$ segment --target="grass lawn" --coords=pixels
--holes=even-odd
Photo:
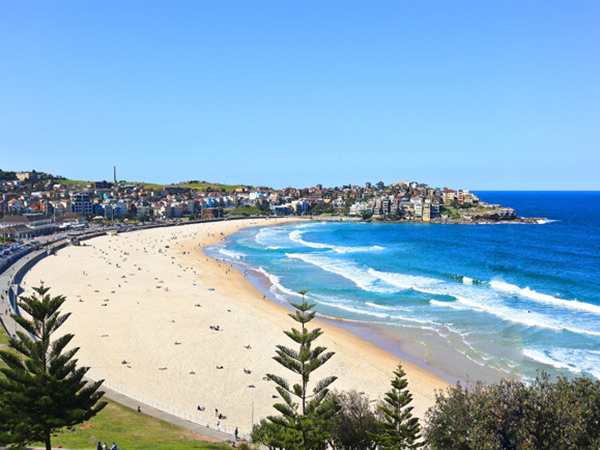
[[[4,329],[0,324],[0,349],[4,350],[6,351],[7,350],[4,346],[8,345],[8,340],[9,338]],[[5,368],[7,367],[1,359],[0,362],[0,368]],[[0,373],[0,377],[4,377],[3,373]],[[13,352],[15,351],[11,349],[7,351]]]
[[[8,342],[9,338],[4,329],[0,324],[0,345],[8,345]]]
[[[244,185],[228,185],[217,183],[205,183],[201,182],[195,183],[189,183],[183,182],[176,185],[177,186],[188,187],[192,189],[197,189],[203,191],[208,188],[211,190],[220,192],[224,189],[225,191],[230,192],[234,191],[236,188],[245,187],[249,187]]]
[[[70,449],[96,449],[97,441],[106,442],[109,448],[114,441],[120,449],[149,449],[174,450],[193,449],[218,450],[232,448],[223,444],[213,443],[202,441],[205,437],[197,433],[159,420],[132,410],[117,403],[109,401],[107,406],[96,416],[86,423],[75,427],[73,431],[65,431],[52,438],[52,443],[54,447],[58,445]]]
[[[243,215],[243,216],[258,215],[262,216],[263,215],[268,214],[258,208],[258,207],[253,206],[251,207],[245,207],[229,209],[225,210],[225,211],[228,216],[232,216]]]
[[[163,190],[165,186],[169,186],[188,187],[192,189],[197,189],[204,192],[207,188],[219,192],[224,189],[228,192],[232,192],[239,187],[249,187],[244,185],[228,185],[217,183],[206,183],[202,182],[194,183],[188,183],[184,182],[169,185],[143,182],[126,181],[125,184],[131,184],[140,186],[144,189]],[[89,181],[73,180],[65,179],[63,180],[55,180],[56,183],[67,186],[80,187],[84,187],[93,183]]]
[[[143,190],[146,190],[151,189],[159,191],[163,189],[165,185],[161,184],[150,183],[140,182],[126,182],[126,184],[142,185],[141,186]]]
[[[84,187],[85,187],[91,184],[93,182],[87,181],[79,180],[59,179],[61,180],[55,180],[55,183],[67,186]]]

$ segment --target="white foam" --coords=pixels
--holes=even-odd
[[[353,282],[359,287],[365,291],[383,293],[393,293],[399,291],[392,287],[382,287],[377,284],[379,280],[375,277],[369,274],[369,270],[364,270],[352,262],[328,257],[324,255],[319,255],[311,253],[287,253],[286,256],[290,258],[295,258],[314,265],[328,272],[337,274]]]
[[[349,312],[358,314],[362,316],[368,316],[382,318],[392,318],[389,314],[384,313],[380,313],[369,311],[356,307],[335,302],[319,301],[319,304],[343,310]]]
[[[463,284],[470,285],[474,284],[473,283],[473,279],[465,276],[464,278],[463,276]]]
[[[364,252],[379,251],[385,249],[382,247],[377,245],[369,247],[355,247],[339,246],[331,244],[326,244],[306,241],[302,239],[302,235],[306,232],[298,230],[293,230],[289,235],[290,240],[304,246],[317,249],[329,249],[341,254],[346,253]]]
[[[384,310],[395,311],[413,311],[407,308],[403,308],[385,305],[380,305],[370,302],[365,302],[365,305],[378,309]]]
[[[557,369],[566,369],[576,373],[586,372],[600,379],[600,351],[596,350],[592,350],[568,348],[553,348],[548,350],[544,350],[532,348],[524,348],[523,355],[537,362],[551,366]]]
[[[550,357],[544,352],[540,350],[528,349],[524,349],[523,352],[524,356],[529,358],[537,362],[551,366],[560,369],[567,369],[572,370],[578,373],[581,372],[573,368],[568,365],[555,360]]]
[[[548,316],[533,312],[527,312],[504,305],[504,299],[497,294],[497,290],[479,286],[452,283],[428,277],[382,272],[370,269],[370,274],[395,286],[434,295],[442,295],[454,297],[461,306],[475,311],[488,313],[504,320],[532,327],[540,327],[554,330],[558,332],[564,330],[587,335],[600,336],[600,331],[586,329],[569,323],[565,323]],[[458,308],[451,306],[445,302],[433,303],[433,305]]]
[[[259,230],[254,239],[257,243],[269,249],[277,249],[286,248],[282,246],[284,240],[287,239],[287,231],[281,228],[273,227],[266,227]]]
[[[555,360],[566,362],[566,364],[580,371],[589,373],[599,379],[600,379],[600,350],[582,349],[558,348],[554,348],[550,350],[551,357]]]
[[[468,310],[471,308],[463,307],[457,304],[457,302],[447,302],[439,301],[432,299],[431,298],[430,303],[431,305],[450,308],[453,309],[463,311]]]
[[[579,334],[583,334],[595,336],[600,336],[600,332],[585,329],[573,326],[535,312],[527,312],[521,311],[493,302],[483,303],[479,303],[468,298],[458,297],[458,302],[468,306],[474,310],[488,313],[504,320],[532,327],[539,327],[553,330],[557,332],[568,331]]]
[[[284,294],[288,296],[302,297],[302,295],[297,292],[291,290],[282,285],[279,277],[275,275],[268,272],[261,266],[258,271],[268,278],[272,286],[270,291],[277,294],[277,291]],[[306,294],[305,297],[309,297]]]
[[[245,255],[241,253],[230,250],[228,250],[221,248],[220,250],[219,248],[219,253],[223,254],[223,255],[233,259],[238,260],[242,259]]]
[[[261,228],[255,237],[255,241],[260,244],[264,246],[268,246],[269,245],[265,240],[266,236],[272,234],[272,230],[270,230],[266,228]]]
[[[540,293],[527,287],[523,288],[501,281],[491,281],[490,286],[495,290],[501,292],[520,296],[534,301],[538,303],[542,303],[569,309],[588,312],[596,314],[600,314],[600,306],[583,302],[576,300],[567,300],[554,297],[550,295]]]
[[[443,281],[428,277],[418,276],[396,273],[383,272],[373,269],[369,269],[368,272],[372,276],[404,290],[413,289],[422,292],[429,292],[434,286],[442,284]],[[436,291],[431,293],[437,293]]]
[[[440,323],[425,319],[419,319],[398,315],[387,314],[382,312],[377,312],[368,310],[355,306],[353,306],[349,303],[340,303],[336,301],[319,301],[319,304],[332,307],[363,316],[377,317],[383,319],[399,320],[424,325],[442,325]]]

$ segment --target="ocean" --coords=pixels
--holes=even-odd
[[[274,300],[285,304],[300,301],[299,291],[308,290],[307,298],[321,317],[334,321],[399,356],[409,358],[446,375],[451,379],[492,382],[502,378],[533,379],[539,370],[566,376],[585,374],[600,378],[600,192],[495,192],[475,192],[484,201],[514,208],[519,216],[545,218],[540,224],[479,224],[465,225],[410,223],[305,222],[281,226],[246,229],[208,250],[211,255],[234,263],[255,284]]]

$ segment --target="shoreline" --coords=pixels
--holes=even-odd
[[[507,378],[515,378],[512,374],[486,366],[472,360],[467,356],[451,347],[439,336],[423,334],[421,329],[416,333],[404,330],[405,335],[401,336],[389,327],[380,326],[366,322],[355,321],[333,316],[324,315],[317,312],[315,321],[343,329],[362,340],[390,354],[404,362],[409,362],[439,377],[451,385],[455,385],[458,381],[465,385],[474,385],[480,382],[487,384],[496,383]],[[273,289],[277,289],[277,284],[270,279],[271,275],[264,272],[258,267],[248,262],[234,259],[227,255],[219,253],[220,247],[226,243],[230,235],[215,243],[204,247],[203,251],[205,255],[219,262],[230,265],[234,268],[256,289],[274,303],[283,307],[288,311],[293,311],[289,301],[279,298]],[[452,371],[451,367],[463,367],[463,371]],[[430,357],[432,363],[425,360],[431,354],[435,356]],[[320,222],[312,218],[311,222]],[[290,224],[299,221],[289,221]]]
[[[203,248],[218,243],[243,228],[292,221],[280,220],[267,221],[250,219],[241,221],[189,224],[163,229],[146,230],[114,236],[104,236],[88,241],[82,247],[68,247],[36,264],[23,280],[25,295],[42,280],[52,288],[51,295],[66,295],[65,311],[73,314],[64,326],[64,331],[74,333],[73,345],[82,348],[78,354],[80,364],[91,367],[90,374],[156,402],[197,417],[198,422],[214,427],[237,427],[244,432],[266,415],[275,414],[274,385],[263,379],[265,373],[277,373],[292,381],[294,376],[272,360],[277,344],[290,345],[282,331],[290,329],[294,322],[287,317],[288,309],[262,296],[256,287],[230,266],[205,255]],[[381,398],[388,388],[399,359],[341,327],[320,320],[318,324],[325,332],[318,343],[337,353],[314,379],[332,374],[338,376],[334,389],[363,391],[371,399]],[[404,361],[416,415],[422,417],[435,400],[435,391],[451,385],[447,381],[409,361]],[[217,409],[228,417],[220,420],[212,411]]]
[[[425,370],[434,374],[454,386],[457,382],[470,383],[467,379],[458,377],[430,364],[415,356],[401,349],[403,342],[393,334],[367,324],[362,324],[340,318],[324,315],[317,313],[314,321],[346,330],[355,336],[398,358],[404,362],[409,362]],[[209,250],[207,257],[230,264],[243,275],[245,271],[251,270],[245,278],[256,289],[274,303],[282,306],[289,311],[294,311],[289,303],[277,299],[271,289],[274,285],[269,278],[258,270],[256,266],[250,264],[221,259],[210,253],[212,247],[222,244],[229,236],[219,243],[203,248],[203,251]],[[251,269],[243,269],[247,266]]]
[[[391,345],[398,345],[402,342],[391,334],[365,324],[354,324],[343,319],[325,316],[318,313],[313,321],[326,331],[348,333],[353,340],[357,340],[366,345],[374,347],[377,351],[390,356],[399,360],[407,372],[407,365],[411,366],[436,377],[443,381],[444,385],[441,389],[454,385],[458,381],[468,382],[445,372],[441,369],[430,365],[421,359],[398,348],[391,351]],[[273,285],[267,276],[261,273],[256,266],[249,264],[218,257],[211,253],[211,248],[222,244],[234,234],[248,228],[274,226],[278,224],[258,224],[246,227],[228,235],[223,236],[220,240],[202,247],[202,254],[215,262],[227,264],[236,269],[248,287],[263,295],[264,299],[283,309],[286,314],[295,310],[288,304],[272,297],[270,289]],[[295,218],[284,221],[285,225],[305,221],[304,219]],[[245,276],[242,267],[248,267],[252,272]],[[368,333],[377,336],[372,339],[367,338]],[[320,221],[312,218],[306,221],[316,222]],[[386,339],[390,345],[382,345]],[[256,279],[257,283],[251,282],[252,278]]]

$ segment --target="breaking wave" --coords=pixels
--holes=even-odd
[[[307,241],[303,240],[302,237],[305,231],[297,230],[293,230],[289,235],[289,239],[292,241],[307,247],[318,249],[329,249],[341,254],[346,253],[363,252],[367,252],[383,250],[384,248],[380,246],[360,247],[355,247],[339,246],[331,244],[325,244]]]
[[[538,303],[542,303],[569,309],[573,310],[584,311],[596,314],[600,314],[600,306],[574,300],[567,300],[554,297],[546,294],[540,293],[527,287],[523,288],[501,281],[491,281],[490,286],[496,291],[520,296],[534,301]]]

